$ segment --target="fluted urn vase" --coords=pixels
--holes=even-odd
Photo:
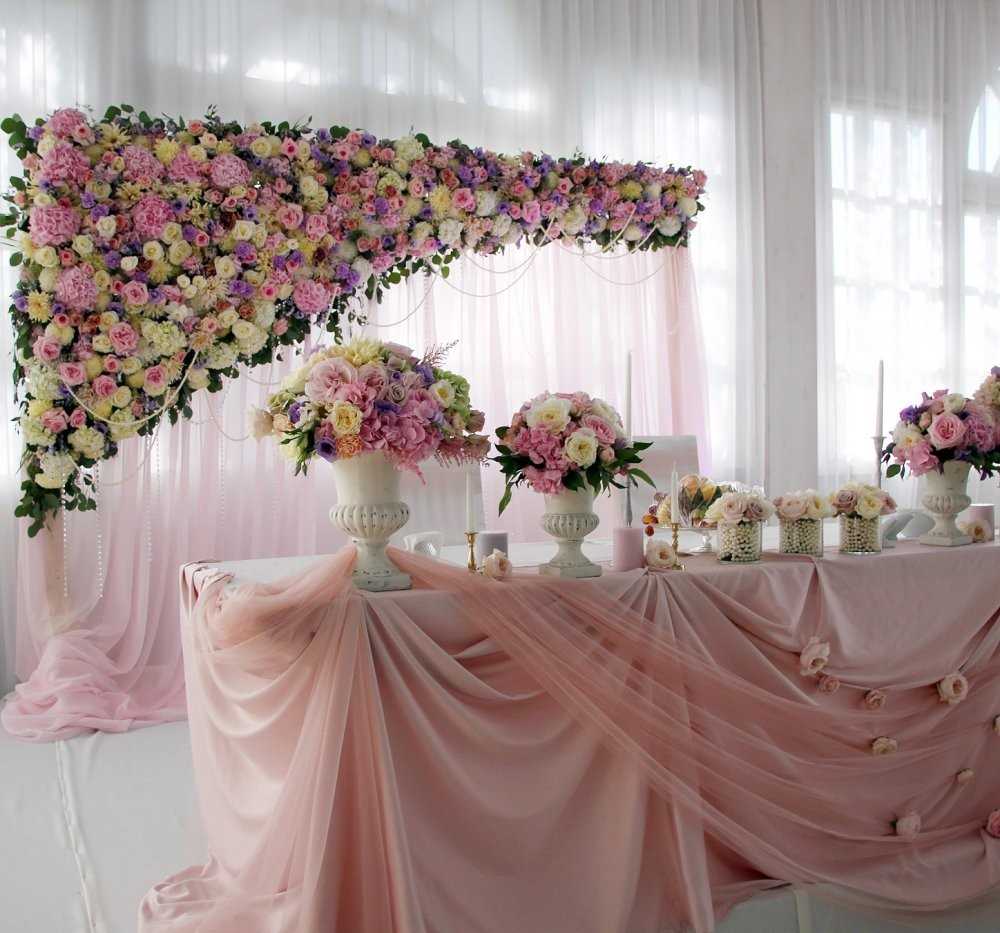
[[[547,563],[540,566],[540,573],[568,578],[600,577],[602,568],[587,558],[582,549],[584,538],[598,527],[599,519],[593,510],[594,492],[589,486],[579,490],[564,490],[557,494],[545,494],[546,510],[541,519],[542,529],[557,541],[557,554]]]
[[[956,523],[956,516],[970,506],[972,500],[966,493],[970,464],[962,461],[953,460],[943,463],[943,470],[933,470],[924,475],[925,489],[922,498],[923,505],[935,522],[934,526],[919,538],[921,544],[936,546],[957,546],[971,544],[972,538],[960,531]]]
[[[400,498],[399,473],[381,452],[368,452],[349,459],[335,461],[332,465],[337,492],[337,504],[329,511],[332,523],[350,537],[357,549],[357,560],[352,580],[359,589],[371,591],[403,590],[411,587],[411,578],[393,564],[385,552],[390,536],[403,527],[409,519],[409,508]]]

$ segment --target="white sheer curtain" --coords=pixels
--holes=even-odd
[[[946,387],[971,394],[1000,356],[1000,3],[993,0],[828,0],[817,4],[818,94],[817,196],[820,348],[820,461],[826,483],[872,475],[876,361],[886,359],[886,431],[892,430],[898,410],[920,398],[920,391]],[[979,501],[999,501],[996,484],[973,481],[971,493]],[[903,502],[914,502],[916,483],[895,484]]]
[[[573,257],[541,254],[516,289],[479,303],[443,288],[405,324],[417,346],[426,339],[461,340],[452,360],[485,388],[496,417],[534,391],[586,372],[586,386],[620,404],[625,349],[637,352],[635,430],[654,434],[687,429],[707,408],[713,468],[728,477],[759,479],[762,456],[755,392],[754,332],[761,310],[759,268],[761,166],[757,6],[754,0],[589,2],[435,2],[428,0],[369,2],[179,0],[173,3],[42,0],[28,5],[2,0],[0,11],[0,87],[4,108],[32,118],[58,106],[133,101],[151,112],[199,114],[211,103],[239,120],[274,117],[363,126],[382,136],[400,135],[413,127],[441,140],[459,137],[505,151],[527,148],[697,165],[710,174],[708,208],[691,248],[699,287],[706,365],[699,370],[696,328],[674,333],[674,323],[656,311],[676,279],[660,268],[667,254],[624,260],[595,259],[589,265],[612,280],[641,284],[614,288]],[[141,441],[104,473],[100,515],[69,517],[67,579],[56,573],[47,585],[54,603],[100,612],[106,587],[133,587],[127,610],[145,634],[134,644],[114,646],[118,676],[132,664],[155,659],[165,671],[177,662],[171,635],[175,565],[182,559],[314,550],[329,544],[325,505],[332,498],[326,474],[293,481],[270,449],[226,438],[245,435],[245,412],[268,388],[243,379],[214,401],[214,419],[202,403],[194,425],[165,430],[146,460]],[[5,470],[0,515],[3,630],[9,647],[14,579],[13,468]],[[9,424],[12,402],[9,379],[0,382],[0,457],[12,468],[20,444]],[[514,278],[502,272],[467,268],[453,279],[468,291],[495,292]],[[393,295],[379,314],[383,324],[409,313],[421,292]],[[33,665],[39,646],[20,644],[22,672]],[[3,177],[16,170],[11,152],[3,150]],[[2,351],[10,353],[10,331],[2,329]],[[103,529],[100,554],[94,545],[97,524]],[[39,636],[61,623],[46,618]],[[9,683],[12,654],[9,650],[3,678]],[[517,264],[523,257],[515,253],[499,262]],[[3,289],[13,284],[5,262]]]

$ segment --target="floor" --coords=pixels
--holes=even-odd
[[[0,731],[0,927],[1,933],[134,933],[137,904],[150,885],[181,868],[204,860],[205,845],[197,813],[187,723],[176,723],[117,735],[97,734],[51,744],[20,743]],[[897,933],[914,928],[877,922],[784,890],[741,905],[719,928],[719,933]],[[1000,904],[976,917],[937,918],[920,929],[937,933],[996,933],[1000,928]]]

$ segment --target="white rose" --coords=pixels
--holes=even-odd
[[[192,254],[193,248],[188,242],[181,240],[170,244],[167,255],[170,262],[175,265],[181,265]]]
[[[439,226],[437,237],[441,243],[452,247],[460,242],[463,227],[463,224],[457,220],[450,218],[443,221]]]
[[[697,202],[694,198],[686,197],[680,197],[677,202],[678,206],[683,213],[689,217],[693,216],[697,211]]]
[[[155,262],[162,260],[164,254],[164,250],[161,243],[155,240],[151,240],[144,243],[142,248],[143,256],[148,260]]]
[[[357,245],[351,240],[344,240],[337,246],[337,254],[339,258],[349,262],[355,258],[358,254]]]
[[[96,228],[99,235],[106,239],[113,237],[117,230],[117,224],[114,216],[109,215],[100,218],[96,224]]]
[[[639,225],[634,223],[628,224],[623,232],[623,237],[625,241],[636,242],[642,240],[645,235],[643,231]]]
[[[881,514],[882,506],[882,500],[879,496],[869,493],[865,493],[859,497],[856,510],[860,517],[866,519],[871,519],[875,518]]]
[[[482,564],[482,568],[484,575],[496,580],[504,580],[510,576],[512,568],[511,562],[503,552],[498,549],[494,549],[492,553],[484,558]]]
[[[351,267],[358,275],[362,284],[366,283],[371,276],[373,271],[371,263],[363,257],[359,257],[351,263]]]
[[[128,272],[134,271],[137,267],[139,261],[137,256],[127,256],[121,259],[120,265],[123,271]]]
[[[250,430],[253,437],[258,440],[268,436],[273,432],[273,418],[270,412],[264,409],[257,408],[253,408],[250,413],[251,419]]]
[[[393,148],[398,157],[409,162],[419,159],[423,156],[424,150],[422,143],[413,136],[407,136],[395,141]]]
[[[234,260],[229,256],[222,256],[216,258],[214,263],[215,267],[216,275],[224,279],[229,279],[233,278],[238,274],[239,270]]]
[[[45,246],[35,251],[34,257],[34,261],[38,264],[47,269],[55,268],[59,263],[58,255],[53,247],[49,246]]]
[[[599,446],[596,436],[591,430],[581,429],[569,436],[564,445],[564,452],[569,460],[584,469],[592,465],[596,459]]]
[[[512,223],[508,217],[509,228],[504,234],[500,236],[500,240],[506,245],[513,245],[519,242],[523,232],[520,226]]]
[[[237,220],[233,228],[233,235],[236,240],[252,240],[256,227],[254,221],[244,220]]]
[[[570,421],[571,400],[552,396],[548,396],[532,405],[524,417],[529,427],[542,427],[554,433],[558,433],[564,430]]]
[[[363,415],[360,409],[348,402],[341,400],[336,400],[331,407],[328,421],[337,436],[355,435],[359,433],[363,420]]]
[[[951,413],[959,413],[964,409],[966,400],[964,395],[957,393],[951,393],[944,396],[941,400],[944,406],[944,410]]]
[[[73,249],[81,256],[86,256],[91,254],[93,250],[93,242],[89,236],[83,235],[78,235],[73,238],[72,245]]]
[[[308,198],[316,196],[320,189],[319,183],[310,175],[304,175],[299,182],[299,187],[302,194]]]
[[[208,371],[204,368],[190,368],[187,378],[187,384],[193,390],[197,391],[206,388],[209,383],[209,376]]]
[[[488,189],[481,189],[475,192],[476,207],[475,214],[480,217],[487,217],[494,213],[498,201],[498,197],[495,191]]]
[[[661,219],[657,224],[657,228],[660,233],[665,236],[672,236],[676,234],[680,231],[682,225],[680,219],[675,214],[669,214]]]
[[[503,238],[511,229],[512,221],[509,215],[505,214],[499,214],[493,219],[492,234],[499,238]]]
[[[176,222],[168,222],[164,227],[160,237],[161,240],[169,245],[182,240],[183,233],[181,225]]]
[[[587,213],[582,206],[577,204],[572,207],[564,216],[561,222],[563,232],[569,235],[576,236],[583,229],[586,224],[588,217]]]
[[[670,544],[650,538],[647,542],[645,550],[645,558],[647,567],[657,570],[672,569],[678,565],[678,559],[676,553]]]

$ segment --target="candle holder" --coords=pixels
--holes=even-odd
[[[672,569],[682,571],[685,569],[684,565],[680,560],[681,553],[679,549],[679,523],[670,522],[671,534],[671,543],[675,556],[675,563]]]
[[[478,568],[475,553],[475,545],[477,536],[477,532],[468,530],[465,534],[468,545],[469,553],[469,558],[467,568],[470,573],[478,573]]]
[[[884,435],[875,435],[871,438],[874,445],[876,457],[875,472],[875,484],[877,488],[882,489],[882,454],[885,437]]]

